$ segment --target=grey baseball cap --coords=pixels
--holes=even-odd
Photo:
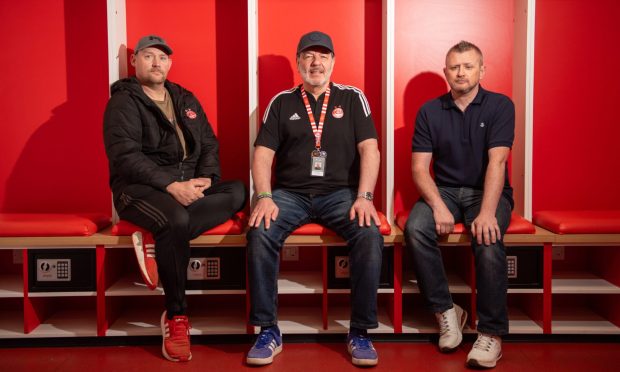
[[[310,47],[315,46],[321,46],[329,50],[335,54],[333,44],[330,36],[322,32],[318,31],[313,31],[306,34],[301,37],[297,49],[297,54]]]
[[[150,47],[157,47],[170,56],[173,52],[169,45],[168,45],[164,39],[156,35],[148,35],[141,38],[138,42],[134,50],[134,54],[145,48]]]

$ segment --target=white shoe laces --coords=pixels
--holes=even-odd
[[[441,321],[439,322],[440,330],[440,335],[442,336],[445,334],[450,331],[450,327],[449,320],[447,315],[447,311],[442,313],[441,314]]]
[[[488,335],[480,334],[473,346],[473,349],[483,350],[481,351],[489,352],[495,343],[496,341],[494,338]]]

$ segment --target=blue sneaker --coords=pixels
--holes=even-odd
[[[376,351],[373,345],[371,340],[366,336],[359,335],[353,336],[349,333],[347,340],[348,351],[352,358],[352,363],[357,366],[373,366],[378,364],[378,356]]]
[[[274,357],[282,351],[282,338],[281,334],[277,334],[271,330],[262,330],[258,336],[256,341],[248,353],[246,359],[246,363],[250,365],[266,365],[272,363]]]

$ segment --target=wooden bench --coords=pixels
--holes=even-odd
[[[29,334],[41,325],[51,328],[55,328],[45,323],[51,315],[51,311],[42,299],[38,305],[32,303],[32,294],[28,294],[28,284],[27,249],[54,249],[95,248],[96,266],[96,292],[91,295],[96,297],[96,331],[93,335],[88,331],[62,332],[76,336],[105,336],[110,324],[114,322],[115,311],[105,302],[110,299],[106,292],[118,279],[114,257],[117,248],[127,248],[132,246],[130,234],[140,229],[124,220],[111,227],[103,228],[110,223],[106,216],[76,217],[59,214],[49,215],[29,214],[11,217],[15,223],[9,225],[7,217],[1,220],[0,249],[22,249],[24,282],[14,292],[24,298],[24,322],[23,333]],[[320,246],[322,261],[322,323],[325,330],[328,326],[327,246],[342,246],[347,244],[332,231],[317,224],[307,224],[296,230],[285,242],[285,246]],[[244,215],[237,215],[232,219],[198,237],[191,242],[192,247],[232,246],[246,246],[246,221]],[[381,229],[386,245],[394,245],[395,273],[394,271],[395,293],[399,293],[402,234],[398,228],[390,227],[383,215],[381,215],[382,225]],[[394,304],[390,312],[393,324],[399,325],[400,296],[394,296]],[[65,296],[89,296],[85,293],[62,292],[43,295],[48,297]],[[35,332],[34,337],[54,337],[54,334]],[[246,315],[249,310],[249,296],[246,292]],[[246,332],[254,332],[253,327],[246,325]],[[3,337],[2,332],[0,324],[0,337]],[[118,254],[126,256],[127,252]]]
[[[546,306],[549,310],[549,319],[547,325],[550,333],[593,333],[620,333],[620,300],[604,301],[615,294],[620,294],[620,252],[612,247],[620,247],[620,210],[602,211],[549,210],[536,212],[532,218],[535,224],[553,233],[553,239],[545,256],[545,270],[550,273],[546,278],[549,282],[546,294]],[[577,308],[572,311],[556,306],[556,318],[551,320],[551,310],[554,294],[564,294],[563,301],[571,294],[576,295],[583,294],[592,295],[597,294],[604,296],[603,305],[599,305],[595,312],[583,311]],[[564,247],[570,247],[570,253],[581,254],[581,260],[588,262],[583,272],[575,272],[573,268],[569,270],[562,269],[562,261],[553,264],[551,249],[552,245],[563,251]],[[553,266],[558,266],[559,270],[553,271]],[[595,249],[593,247],[611,247]]]
[[[105,239],[97,232],[110,224],[109,216],[98,214],[65,214],[43,213],[20,213],[16,214],[4,213],[0,215],[0,249],[22,249],[21,257],[23,262],[21,280],[17,279],[13,282],[14,277],[10,275],[2,276],[7,282],[3,290],[10,292],[20,293],[23,297],[23,333],[28,334],[40,325],[42,320],[50,316],[53,310],[46,306],[37,306],[36,299],[29,296],[28,267],[28,248],[92,247],[101,245]]]
[[[0,214],[0,249],[22,250],[23,267],[23,280],[16,280],[17,285],[7,284],[10,288],[0,287],[0,302],[7,297],[23,298],[24,333],[29,334],[45,321],[49,315],[49,309],[33,302],[43,299],[33,298],[28,292],[27,249],[95,248],[96,252],[96,313],[96,328],[93,335],[105,336],[109,325],[113,318],[107,310],[106,300],[111,276],[109,271],[115,269],[108,257],[118,248],[132,247],[130,226],[125,226],[126,230],[120,230],[122,226],[102,228],[110,221],[106,216],[65,215],[53,214]],[[552,333],[552,312],[551,308],[553,295],[552,254],[553,246],[620,246],[620,230],[617,215],[606,215],[578,212],[576,220],[565,212],[540,213],[535,215],[536,226],[514,214],[504,241],[507,246],[543,245],[542,333]],[[332,331],[329,321],[328,301],[330,293],[343,293],[343,290],[330,290],[327,285],[327,254],[329,246],[342,246],[347,244],[333,232],[319,225],[308,224],[295,231],[285,242],[285,246],[321,246],[321,279],[322,325],[323,330]],[[403,283],[402,262],[403,229],[409,212],[403,212],[396,217],[396,226],[389,226],[383,217],[382,232],[385,244],[394,246],[394,288],[381,293],[390,293],[388,314],[391,319],[394,333],[403,333],[402,306]],[[246,246],[245,222],[237,215],[234,219],[191,241],[192,246]],[[470,235],[462,225],[457,225],[454,232],[439,239],[442,246],[465,246],[470,244]],[[468,279],[472,288],[475,288],[475,277],[471,260]],[[608,315],[612,322],[620,327],[620,315]],[[2,324],[0,324],[0,337],[21,337],[16,333],[2,334]],[[475,314],[475,291],[471,290],[471,301],[474,307],[469,310]],[[34,337],[53,337],[53,334],[35,332]],[[611,293],[620,293],[620,283],[613,281],[615,286]],[[90,336],[90,331],[85,333],[76,332],[73,336]],[[620,314],[620,305],[614,305],[612,310]],[[245,332],[254,332],[253,327],[245,326]],[[248,296],[245,292],[247,314]],[[60,296],[73,296],[69,292]],[[54,293],[43,296],[54,297]],[[597,327],[589,331],[598,332]]]

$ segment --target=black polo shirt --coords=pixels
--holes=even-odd
[[[367,139],[378,138],[367,100],[362,91],[354,87],[330,83],[331,91],[323,128],[321,147],[327,153],[325,176],[321,177],[311,176],[311,153],[315,147],[314,136],[301,94],[300,86],[280,93],[273,98],[266,111],[254,146],[264,146],[276,151],[275,179],[275,188],[280,188],[295,192],[310,194],[325,194],[346,187],[357,188],[359,183],[360,161],[357,144]],[[306,93],[315,119],[318,123],[325,94],[315,100],[312,94]]]
[[[507,96],[487,91],[480,87],[478,94],[463,113],[455,104],[450,92],[424,104],[418,112],[412,144],[412,152],[433,152],[433,168],[435,181],[438,186],[469,187],[476,189],[483,189],[485,176],[488,163],[488,150],[494,147],[504,146],[511,148],[514,140],[515,114],[514,104]],[[512,190],[508,176],[508,168],[506,168],[505,181],[503,192],[513,206]]]

